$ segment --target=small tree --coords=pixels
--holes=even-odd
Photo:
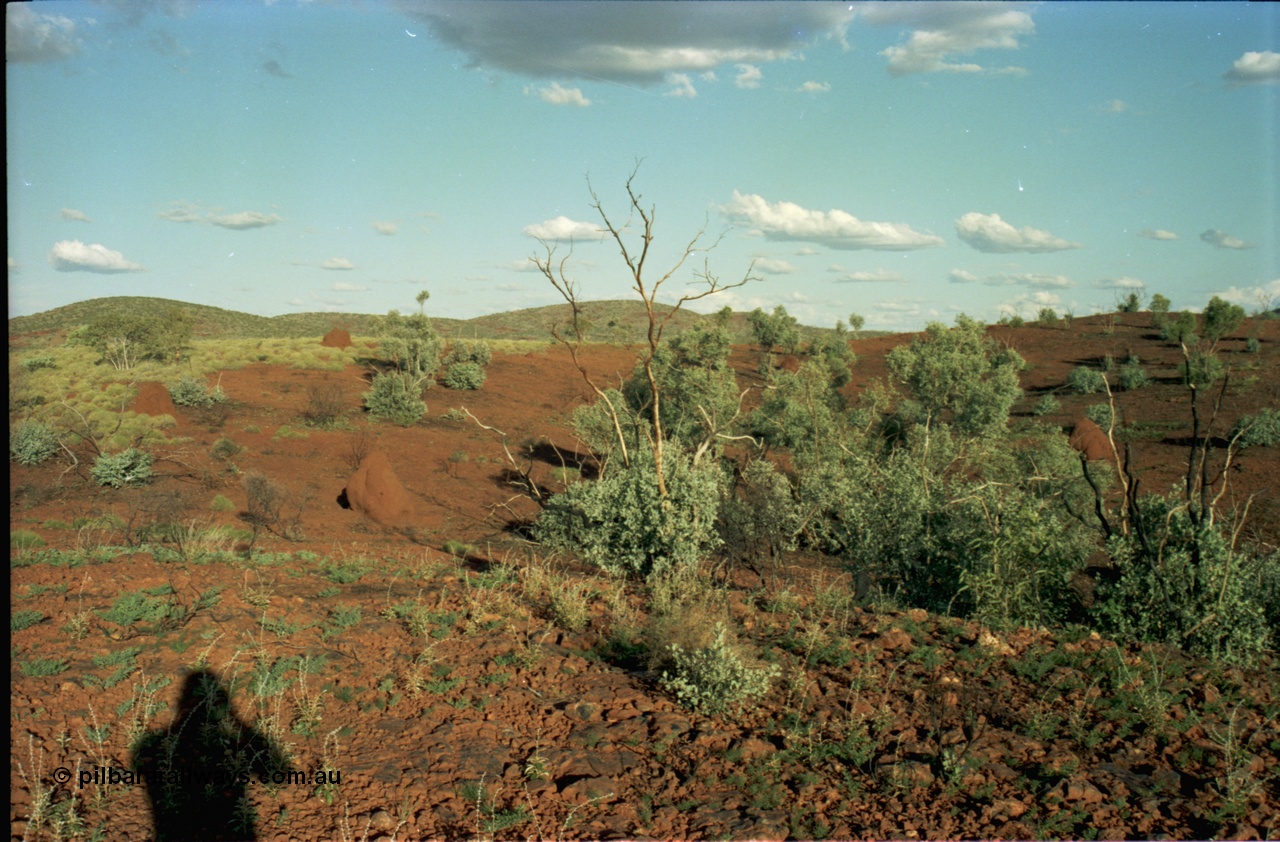
[[[1119,312],[1124,313],[1136,313],[1141,309],[1142,301],[1142,296],[1137,292],[1130,292],[1118,305]]]
[[[853,332],[855,340],[857,338],[859,333],[865,324],[865,320],[863,316],[857,313],[851,313],[848,318],[848,323],[849,329]]]
[[[1204,310],[1202,315],[1204,339],[1211,344],[1208,350],[1212,352],[1220,341],[1239,327],[1245,318],[1245,310],[1240,306],[1229,303],[1215,295]]]
[[[792,354],[797,348],[800,340],[796,319],[788,314],[784,306],[777,305],[771,315],[758,308],[747,317],[754,339],[763,351],[771,355],[778,349]]]

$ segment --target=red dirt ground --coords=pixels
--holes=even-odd
[[[785,599],[811,606],[850,587],[836,561],[804,553],[789,555],[771,582],[742,570],[725,591],[725,611],[755,647],[780,652],[786,674],[761,703],[722,717],[691,713],[642,669],[600,655],[622,607],[644,608],[639,589],[553,559],[558,570],[585,583],[586,629],[566,629],[548,605],[521,602],[520,587],[538,563],[532,546],[511,530],[539,510],[510,483],[501,434],[515,454],[536,443],[530,478],[551,492],[563,489],[561,467],[590,459],[571,434],[569,417],[591,394],[562,349],[495,356],[481,392],[428,391],[429,413],[412,429],[369,423],[358,414],[367,371],[318,372],[257,365],[220,374],[232,406],[223,423],[163,403],[153,384],[142,384],[136,408],[177,418],[148,489],[102,490],[62,463],[29,468],[11,463],[11,528],[34,531],[52,548],[70,550],[120,542],[119,528],[95,528],[93,518],[109,513],[128,524],[175,496],[187,516],[244,530],[245,474],[260,473],[282,489],[297,541],[264,532],[254,546],[268,561],[192,564],[159,561],[149,552],[122,553],[79,566],[25,562],[11,549],[11,610],[39,609],[46,619],[14,633],[11,648],[11,836],[23,839],[39,787],[58,768],[129,767],[128,708],[143,677],[174,679],[156,698],[168,705],[147,727],[168,726],[181,702],[182,678],[203,664],[230,687],[235,716],[250,724],[260,715],[248,682],[256,657],[324,656],[309,691],[325,693],[316,728],[290,730],[302,699],[285,695],[284,735],[295,769],[336,768],[343,777],[335,797],[322,799],[313,786],[248,787],[259,839],[582,838],[1064,838],[1095,830],[1101,838],[1274,838],[1280,830],[1279,744],[1255,711],[1280,712],[1280,677],[1273,658],[1251,673],[1194,662],[1158,647],[1120,647],[1091,635],[1067,641],[1030,628],[996,636],[974,623],[909,612],[851,609],[822,621],[804,619]],[[1013,423],[1026,423],[1039,396],[1056,392],[1062,407],[1041,420],[1067,430],[1098,397],[1068,394],[1062,385],[1073,366],[1137,354],[1156,384],[1116,398],[1124,419],[1143,422],[1131,454],[1146,491],[1164,491],[1183,477],[1190,428],[1188,392],[1176,383],[1177,350],[1158,342],[1145,314],[1077,319],[1068,330],[992,327],[991,334],[1031,362]],[[1280,404],[1280,321],[1247,324],[1222,350],[1235,373],[1213,431],[1221,437],[1242,413]],[[186,604],[216,588],[219,600],[179,628],[124,640],[102,616],[122,594],[169,587]],[[72,784],[54,800],[78,793],[89,831],[102,826],[105,839],[149,839],[154,826],[143,786]],[[1225,500],[1251,503],[1247,534],[1277,543],[1279,448],[1252,448],[1233,465]],[[1142,658],[1159,656],[1171,688],[1160,716],[1173,727],[1124,727],[1097,707],[1143,684]],[[1260,782],[1237,813],[1221,814],[1227,703],[1242,706],[1240,766]],[[314,430],[299,421],[311,386],[336,383],[349,410],[347,429]],[[1067,661],[1034,675],[1021,671],[1052,656],[1129,665],[1134,683],[1126,689],[1078,681],[1084,669]],[[858,340],[849,399],[885,374],[884,354],[908,336]],[[594,377],[616,385],[635,364],[633,348],[590,346],[585,357]],[[104,687],[110,669],[93,662],[135,644],[140,672]],[[390,609],[409,599],[431,607],[434,626],[414,637]],[[731,358],[741,386],[761,390],[756,351],[736,347]],[[66,659],[57,675],[29,677],[18,666],[35,658]],[[415,696],[404,681],[418,663],[439,686]],[[840,642],[839,657],[799,642],[824,630]],[[869,758],[844,739],[860,727],[876,737]],[[330,634],[339,609],[361,609],[358,624]],[[443,415],[463,406],[499,434]],[[224,437],[244,449],[227,461],[209,452]],[[942,747],[965,760],[951,779],[944,774]],[[332,569],[362,560],[365,572],[353,581]],[[1249,330],[1262,339],[1262,354],[1243,352]],[[467,783],[480,782],[492,800],[478,804]],[[67,624],[79,615],[86,635],[72,637]],[[210,508],[216,494],[232,501],[229,512]],[[1094,736],[1069,739],[1067,722]]]

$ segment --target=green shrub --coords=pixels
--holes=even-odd
[[[365,393],[364,402],[368,411],[372,416],[405,426],[410,426],[417,422],[427,410],[427,406],[421,399],[419,390],[410,384],[414,382],[409,375],[394,372],[376,374],[372,382],[370,390]]]
[[[182,406],[202,408],[226,402],[227,397],[219,385],[211,389],[204,383],[192,377],[184,375],[175,383],[167,387],[171,398],[176,405]]]
[[[152,462],[152,454],[133,448],[115,454],[102,454],[96,460],[90,474],[97,484],[118,488],[128,484],[144,484],[153,478]]]
[[[19,610],[11,613],[10,628],[11,634],[26,629],[39,623],[45,619],[45,615],[42,612],[33,610]]]
[[[58,450],[58,438],[50,427],[35,421],[28,419],[10,428],[9,446],[10,452],[10,460],[28,466],[42,463],[52,457]]]
[[[1093,394],[1107,391],[1107,382],[1105,376],[1102,372],[1085,366],[1078,366],[1072,370],[1067,379],[1066,383],[1068,387],[1081,394]]]
[[[1239,434],[1238,444],[1240,447],[1263,446],[1272,446],[1280,444],[1280,409],[1267,408],[1254,415],[1246,415],[1241,417],[1233,429],[1231,435],[1233,439]]]
[[[1150,384],[1150,378],[1142,367],[1135,361],[1128,362],[1120,368],[1119,377],[1119,383],[1122,390],[1131,391],[1142,388]]]
[[[614,574],[645,578],[695,566],[701,557],[721,543],[715,525],[720,495],[719,469],[693,466],[689,457],[669,449],[663,464],[668,496],[664,501],[659,493],[652,456],[642,450],[634,453],[631,467],[613,467],[597,481],[577,483],[550,500],[533,527],[535,536],[550,547],[575,551],[586,561]]]
[[[50,355],[38,355],[22,359],[21,366],[27,371],[33,371],[44,368],[53,369],[57,367],[54,357]]]
[[[1240,306],[1229,303],[1215,295],[1202,312],[1204,338],[1214,344],[1236,330],[1241,324],[1245,317],[1245,310]]]
[[[454,342],[442,363],[447,366],[459,363],[473,363],[483,367],[488,365],[492,358],[492,352],[489,343],[482,341],[472,341],[461,340]]]
[[[1060,407],[1060,403],[1054,396],[1046,394],[1040,398],[1033,409],[1033,413],[1038,416],[1048,415],[1058,411]]]
[[[224,437],[215,441],[211,448],[211,454],[214,458],[225,461],[230,459],[243,452],[244,448],[233,441]]]
[[[1036,322],[1039,326],[1049,328],[1058,327],[1061,323],[1061,319],[1054,309],[1050,307],[1044,307],[1039,310],[1037,315]]]
[[[1120,304],[1118,308],[1119,312],[1124,313],[1137,313],[1141,308],[1141,297],[1139,293],[1135,292],[1130,292]]]
[[[1251,354],[1256,354],[1260,352],[1260,340],[1256,337],[1249,337],[1246,341],[1246,351]]]
[[[210,504],[210,509],[219,512],[226,512],[235,511],[236,507],[234,503],[228,498],[221,494],[217,494]]]
[[[785,476],[766,460],[753,460],[743,471],[739,489],[726,494],[721,504],[717,527],[727,556],[751,564],[774,558],[785,550],[794,549],[795,535],[801,516],[790,483]]]
[[[1113,420],[1112,406],[1108,403],[1095,403],[1086,408],[1085,415],[1096,424],[1104,431],[1111,429]]]
[[[29,530],[18,529],[11,531],[10,542],[11,549],[31,549],[42,546],[46,543],[41,536],[34,532]]]
[[[1015,328],[1022,328],[1025,324],[1025,319],[1020,315],[1015,313],[1008,318],[1008,326]]]
[[[480,364],[473,362],[457,362],[447,366],[442,382],[447,388],[457,390],[477,390],[481,388],[486,376],[484,369]]]
[[[1194,340],[1198,325],[1196,315],[1188,311],[1184,311],[1178,315],[1176,320],[1170,321],[1166,319],[1162,322],[1161,337],[1166,341],[1176,344],[1184,344]]]
[[[683,704],[693,709],[710,714],[722,713],[729,705],[737,706],[750,699],[766,694],[770,684],[780,671],[777,665],[753,666],[744,661],[727,640],[727,631],[722,623],[717,623],[714,640],[706,648],[688,653],[676,643],[669,647],[673,670],[661,672],[660,684]]]
[[[1138,640],[1170,644],[1202,657],[1248,666],[1269,646],[1277,629],[1268,625],[1267,594],[1256,587],[1279,558],[1233,549],[1217,524],[1196,526],[1183,507],[1161,497],[1145,497],[1136,510],[1138,528],[1130,535],[1113,537],[1106,548],[1120,576],[1116,582],[1101,581],[1096,592],[1098,621],[1106,629]]]
[[[1217,358],[1215,354],[1200,350],[1196,350],[1191,352],[1189,357],[1185,360],[1182,366],[1183,381],[1187,386],[1198,389],[1203,389],[1210,386],[1225,375],[1225,367]]]

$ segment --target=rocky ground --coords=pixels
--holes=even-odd
[[[222,373],[226,413],[174,408],[161,386],[141,384],[134,408],[176,418],[150,487],[104,491],[63,464],[11,468],[11,529],[36,533],[44,546],[11,547],[11,837],[144,839],[175,818],[178,838],[337,839],[502,838],[1276,838],[1280,833],[1280,676],[1274,656],[1250,672],[1190,659],[1164,647],[1117,644],[1084,631],[996,633],[963,620],[861,604],[836,560],[797,552],[765,572],[707,567],[697,580],[656,593],[540,553],[519,529],[538,509],[510,483],[515,469],[553,492],[591,465],[566,423],[588,392],[562,350],[496,356],[481,392],[429,391],[429,415],[413,429],[366,423],[358,414],[364,371],[315,372],[260,365]],[[1146,488],[1166,489],[1184,472],[1189,407],[1172,371],[1177,352],[1157,341],[1142,315],[1077,319],[1068,330],[992,328],[1031,363],[1014,423],[1026,423],[1037,398],[1059,388],[1074,365],[1137,353],[1157,382],[1123,397],[1125,414],[1147,424],[1133,451]],[[763,699],[716,715],[688,711],[664,689],[643,652],[644,640],[705,632],[720,620],[777,678]],[[1225,432],[1241,413],[1280,403],[1280,321],[1253,325],[1264,351],[1246,356],[1242,338],[1223,343],[1236,374],[1218,425]],[[1247,534],[1276,542],[1278,448],[1255,448],[1241,456],[1228,494],[1253,499]],[[255,537],[245,523],[247,475],[263,475],[281,492],[281,519]],[[298,421],[314,388],[326,384],[342,397],[349,419],[334,430],[311,429]],[[884,374],[883,355],[906,336],[860,340],[850,397]],[[164,515],[190,528],[159,551],[123,547],[132,531]],[[630,372],[635,350],[594,345],[587,358],[593,372],[613,382]],[[143,768],[213,779],[166,787],[112,776]],[[1062,408],[1043,419],[1072,431],[1090,399],[1058,392]],[[760,385],[755,351],[734,350],[741,385]],[[307,778],[269,781],[284,770]]]

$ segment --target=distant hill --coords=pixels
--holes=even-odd
[[[31,315],[9,318],[9,335],[64,332],[112,313],[149,314],[160,317],[175,307],[192,314],[194,321],[197,338],[296,338],[321,336],[337,326],[357,336],[375,334],[378,315],[351,313],[304,313],[265,317],[216,307],[153,297],[120,296],[87,300]],[[467,320],[432,318],[438,331],[449,338],[549,340],[551,326],[569,318],[569,306],[563,304],[486,315]],[[590,326],[588,340],[626,345],[646,340],[647,318],[643,303],[633,300],[586,301],[581,306]],[[667,328],[670,336],[711,317],[681,309]],[[740,345],[752,341],[746,313],[735,313],[731,321],[732,341]],[[801,334],[806,340],[825,333],[827,329],[801,326]],[[656,305],[663,314],[672,308],[666,305]],[[877,335],[863,330],[862,336]]]

